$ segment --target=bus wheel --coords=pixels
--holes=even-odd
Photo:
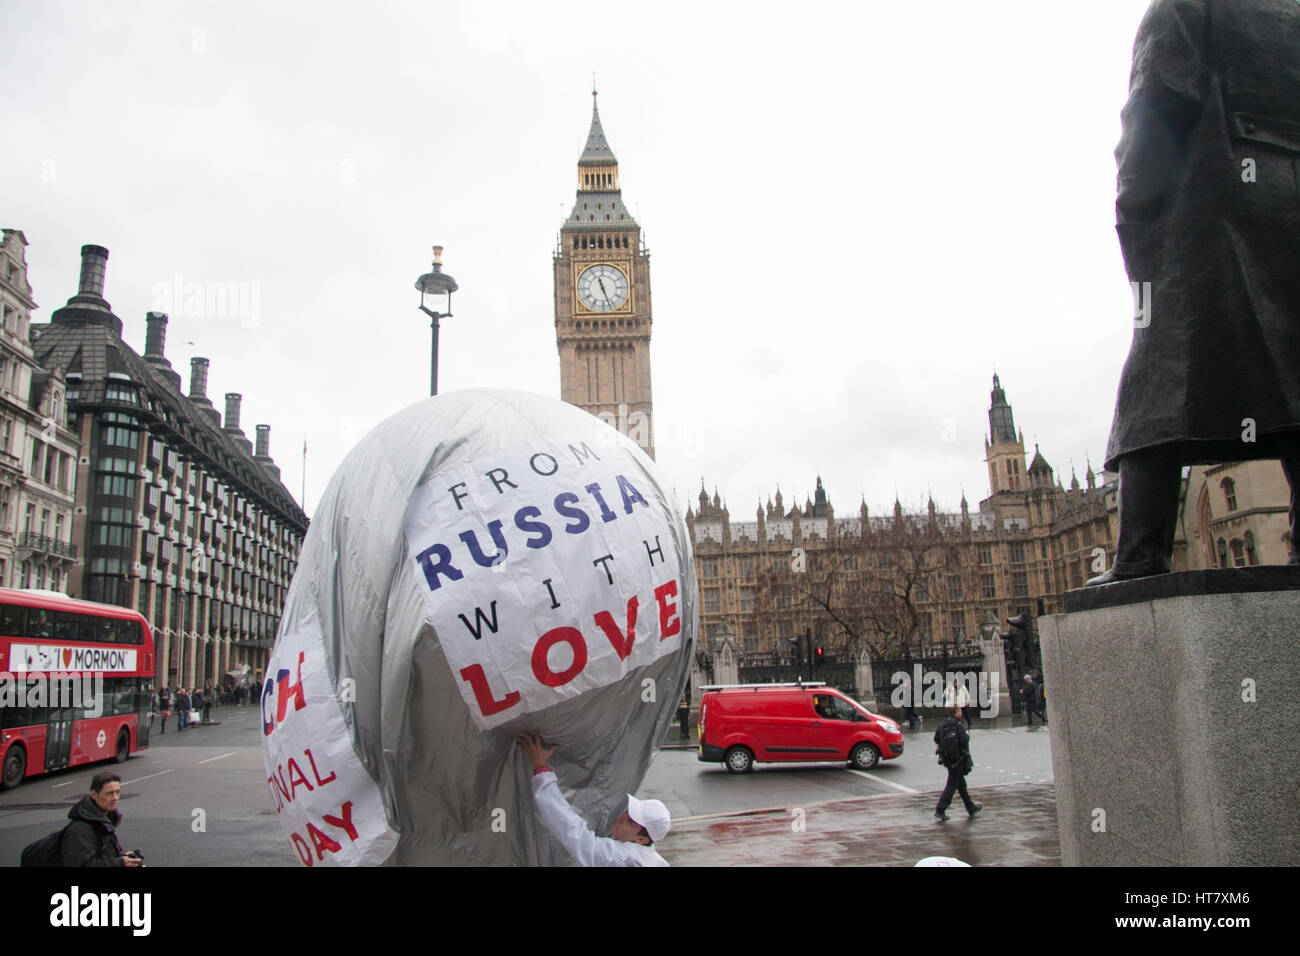
[[[26,765],[26,750],[20,745],[14,744],[5,755],[3,763],[3,771],[0,777],[0,790],[10,790],[17,786],[24,778]]]
[[[127,729],[123,728],[119,733],[116,744],[116,749],[114,759],[116,763],[123,763],[128,759],[130,746],[129,741],[129,733]]]

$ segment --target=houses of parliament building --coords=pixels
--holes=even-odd
[[[1106,570],[1113,560],[1118,527],[1117,476],[1086,471],[1083,485],[1074,474],[1066,488],[1037,446],[1030,460],[999,377],[994,374],[985,447],[990,492],[973,512],[963,496],[959,513],[939,513],[931,499],[927,514],[906,515],[896,500],[892,515],[871,515],[864,503],[838,514],[818,477],[814,496],[802,505],[785,502],[779,490],[747,520],[735,520],[716,491],[711,498],[703,488],[687,515],[700,587],[700,636],[702,650],[727,637],[743,658],[790,653],[784,639],[808,632],[832,654],[868,645],[881,654],[974,638],[982,626],[1022,613],[1032,618],[1063,611],[1063,594]],[[587,144],[578,162],[575,205],[561,229],[554,257],[555,323],[561,370],[561,398],[618,427],[654,458],[650,365],[651,311],[649,260],[640,229],[622,198],[618,166],[601,124],[594,95]],[[1276,460],[1185,468],[1173,565],[1175,571],[1287,562],[1289,488]]]

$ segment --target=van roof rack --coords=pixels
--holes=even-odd
[[[717,685],[705,685],[700,688],[701,692],[729,689],[747,689],[756,690],[767,688],[794,687],[823,687],[827,686],[825,682],[810,682],[796,681],[797,682],[771,683],[733,684]]]

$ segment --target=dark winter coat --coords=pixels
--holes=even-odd
[[[970,740],[964,721],[959,718],[948,715],[935,733],[933,738],[937,749],[945,728],[951,724],[955,724],[959,742],[962,762],[957,768],[963,775],[969,773],[974,765],[969,746]],[[946,762],[945,767],[952,769]]]
[[[122,815],[116,810],[106,813],[95,804],[91,796],[87,795],[69,810],[68,817],[72,822],[65,828],[60,845],[61,866],[66,867],[98,867],[123,866],[122,859],[123,852],[116,835],[116,828],[122,820]]]
[[[1115,469],[1119,457],[1144,448],[1165,447],[1186,463],[1272,457],[1278,439],[1300,436],[1300,5],[1294,0],[1154,0],[1141,23],[1134,46],[1129,98],[1122,112],[1123,131],[1116,153],[1118,168],[1117,230],[1130,282],[1151,282],[1150,313],[1135,324],[1131,349],[1122,374],[1105,465]],[[1244,419],[1254,420],[1259,441],[1243,443]]]

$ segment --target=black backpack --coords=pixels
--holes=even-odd
[[[946,767],[957,767],[963,760],[960,737],[960,721],[950,718],[941,726],[938,751],[941,764]]]
[[[61,867],[61,842],[66,826],[30,844],[21,851],[20,862],[20,867],[41,867],[46,868]]]

